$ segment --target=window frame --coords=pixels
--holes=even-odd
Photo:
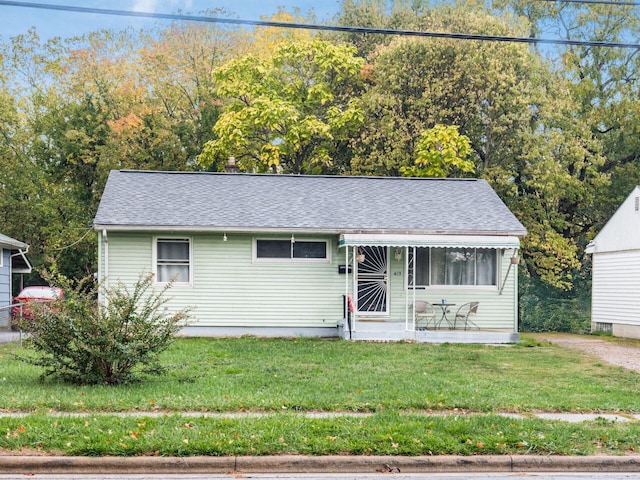
[[[4,266],[4,250],[5,250],[1,245],[0,248],[0,268],[3,268]],[[9,265],[11,261],[11,256],[9,254]]]
[[[252,259],[253,263],[281,263],[285,264],[296,263],[307,263],[326,264],[331,263],[331,243],[329,239],[309,238],[304,238],[296,239],[292,242],[290,238],[276,237],[254,237],[252,244]],[[258,257],[258,241],[275,241],[290,242],[290,257]],[[325,243],[325,258],[301,258],[293,256],[294,243],[303,243],[302,242]]]
[[[190,236],[158,235],[153,237],[152,254],[152,272],[154,275],[154,283],[158,285],[166,285],[171,282],[162,282],[159,280],[158,267],[158,241],[187,241],[189,248],[189,256],[188,261],[189,277],[187,282],[174,282],[173,287],[189,287],[193,286],[193,238]]]
[[[491,248],[487,249],[483,248],[462,246],[458,247],[420,247],[416,246],[416,257],[418,249],[423,248],[428,249],[428,285],[411,285],[409,281],[410,277],[415,279],[415,264],[411,272],[411,261],[410,257],[414,247],[408,247],[408,252],[406,265],[405,286],[406,290],[410,290],[414,289],[418,290],[450,288],[459,289],[469,288],[492,289],[499,289],[501,281],[500,272],[501,274],[501,262],[504,250],[500,248]],[[474,257],[473,261],[474,267],[474,284],[432,284],[433,274],[433,267],[432,248],[453,249],[473,249],[474,253]],[[477,250],[490,250],[495,251],[495,284],[478,284],[478,276],[477,272],[478,264]]]

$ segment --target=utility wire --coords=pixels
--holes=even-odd
[[[640,49],[640,44],[602,41],[588,41],[501,36],[497,36],[474,34],[416,31],[348,26],[338,26],[255,20],[249,20],[175,14],[130,11],[59,5],[55,5],[18,1],[0,0],[0,5],[72,12],[158,19],[196,22],[271,27],[354,33],[406,36],[440,38],[532,44],[546,44],[633,49]]]
[[[81,238],[80,238],[76,241],[68,245],[62,246],[64,247],[54,248],[49,249],[53,251],[58,251],[65,250],[74,246],[81,242],[87,235],[93,231],[93,228],[89,228]]]
[[[617,6],[640,6],[640,2],[615,1],[609,0],[538,0],[550,3],[554,2],[561,3],[567,3],[590,4],[599,4]]]

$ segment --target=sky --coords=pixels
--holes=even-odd
[[[229,17],[250,20],[258,20],[262,17],[273,15],[280,5],[290,12],[294,7],[299,7],[303,14],[312,9],[319,20],[327,19],[337,12],[340,0],[31,0],[25,0],[25,3],[74,6],[93,8],[174,14],[179,12],[196,15],[201,12],[221,8],[229,11]],[[160,22],[169,23],[169,20],[160,20],[133,18],[117,16],[70,12],[63,12],[5,5],[0,5],[0,39],[5,41],[14,36],[25,33],[34,26],[42,40],[58,36],[66,38],[102,29],[114,29],[118,30],[130,27],[138,28],[146,26],[152,26]]]

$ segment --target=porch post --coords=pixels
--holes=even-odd
[[[413,329],[415,332],[415,312],[416,290],[416,273],[415,269],[416,253],[416,247],[414,246],[410,248],[412,248],[412,264],[411,266],[413,274],[412,281],[413,281],[413,285],[412,315],[412,321]],[[407,247],[407,265],[408,263],[408,251],[409,247]],[[408,278],[407,281],[408,284]]]
[[[353,297],[352,299],[354,307],[354,311],[352,317],[352,328],[355,332],[356,328],[356,321],[358,309],[357,302],[358,304],[357,295],[357,290],[356,292],[357,287],[356,270],[357,266],[356,253],[357,246],[354,245],[352,253],[352,291]]]
[[[345,305],[344,304],[345,314],[345,329],[342,331],[346,339],[346,329],[349,329],[349,334],[351,334],[351,330],[352,326],[349,320],[349,314],[350,316],[349,307],[350,304],[348,300],[349,296],[349,247],[347,244],[345,247],[345,295],[344,299]]]
[[[410,331],[409,327],[408,306],[409,301],[408,276],[408,248],[409,247],[405,246],[404,265],[404,274],[403,281],[405,284],[404,289],[405,287],[405,329]]]

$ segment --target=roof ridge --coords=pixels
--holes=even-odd
[[[484,180],[480,178],[464,178],[420,177],[382,176],[350,175],[326,175],[298,174],[280,174],[247,172],[239,173],[217,172],[191,171],[172,171],[150,170],[124,169],[114,170],[120,173],[160,174],[176,175],[180,174],[184,175],[191,174],[198,175],[231,176],[236,177],[240,176],[255,177],[292,178],[315,178],[338,179],[374,179],[403,181],[411,180],[428,181],[465,181],[474,182]]]

